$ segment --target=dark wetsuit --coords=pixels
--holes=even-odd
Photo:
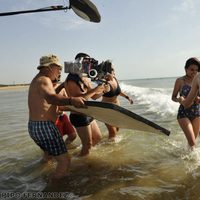
[[[91,117],[83,114],[72,113],[71,112],[69,116],[71,124],[75,127],[78,127],[87,126],[95,119]],[[81,88],[81,84],[85,84],[84,83],[81,79],[77,74],[73,74],[69,73],[69,75],[68,75],[66,80],[67,82],[69,81],[73,81],[79,86],[81,91],[83,92],[84,91],[82,87]]]
[[[200,105],[195,103],[189,108],[185,109],[183,105],[180,105],[178,110],[177,119],[186,118],[190,119],[191,120],[192,120],[197,117],[200,117]],[[191,89],[191,86],[185,83],[182,88],[181,93],[180,91],[180,96],[187,97],[187,96],[189,93]]]
[[[119,85],[119,84],[116,79],[115,79],[117,83],[117,89],[116,87],[115,91],[109,83],[110,87],[110,91],[104,94],[103,96],[106,97],[112,97],[117,96],[121,93],[121,89]]]

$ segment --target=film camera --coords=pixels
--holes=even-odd
[[[104,61],[99,64],[98,65],[98,61],[93,58],[86,58],[80,57],[82,58],[77,59],[73,62],[64,62],[64,72],[66,73],[70,73],[75,74],[88,76],[93,81],[97,81],[104,82],[105,77],[107,73],[111,73],[112,69],[113,70],[112,66],[112,62],[108,60]]]

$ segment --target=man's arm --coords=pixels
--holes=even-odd
[[[69,81],[67,83],[66,89],[67,91],[67,87],[70,92],[70,96],[75,97],[81,97],[87,100],[91,98],[96,94],[102,92],[103,92],[103,88],[102,86],[98,86],[94,88],[89,90],[87,93],[83,93],[80,89],[80,87],[73,81]]]
[[[46,77],[42,77],[40,80],[40,91],[41,95],[43,95],[45,99],[49,104],[61,106],[70,105],[72,105],[76,107],[85,107],[84,102],[84,98],[78,98],[72,97],[74,98],[64,97],[63,95],[57,94],[55,92],[55,88],[54,90],[53,85],[50,79]]]
[[[62,83],[61,84],[57,86],[55,90],[56,94],[59,94],[64,88],[64,82]]]

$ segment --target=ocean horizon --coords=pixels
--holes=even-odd
[[[125,79],[119,79],[119,81],[124,81],[139,80],[144,80],[159,79],[165,79],[178,78],[173,76],[171,77],[153,77],[139,78]],[[23,86],[30,85],[30,83],[18,82],[20,83],[0,83],[0,87],[11,86]],[[62,82],[65,80],[60,81]]]

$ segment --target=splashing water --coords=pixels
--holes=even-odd
[[[167,117],[176,115],[178,107],[178,104],[172,101],[171,98],[171,94],[172,90],[170,89],[156,88],[146,88],[138,87],[121,83],[121,85],[120,85],[123,91],[133,96],[134,98],[134,103],[137,103],[138,107],[139,106],[145,105],[146,109],[146,112],[153,113],[154,113],[162,117]]]

